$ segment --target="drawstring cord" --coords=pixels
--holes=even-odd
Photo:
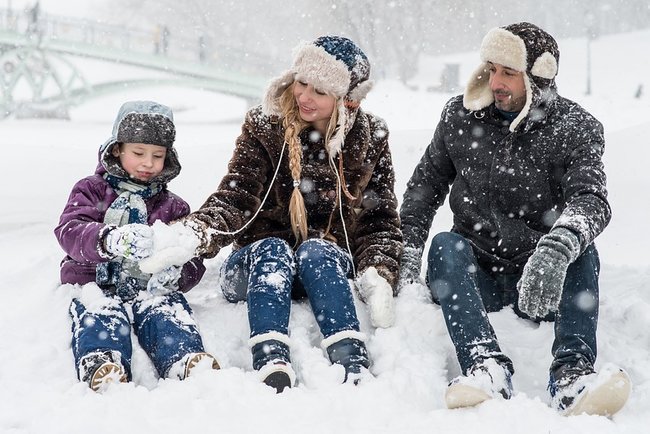
[[[352,266],[353,275],[356,275],[356,272],[347,229],[343,213],[343,205],[342,201],[343,191],[342,180],[332,157],[329,158],[329,163],[335,174],[337,179],[337,191],[339,213],[342,224],[346,245],[347,251],[350,257],[350,261]],[[248,222],[239,229],[235,231],[226,231],[214,230],[215,234],[222,235],[232,236],[239,233],[248,227],[255,219],[261,211],[270,193],[279,171],[285,150],[287,145],[287,141],[284,141],[280,154],[277,166],[270,184],[266,192],[258,209]]]
[[[342,193],[342,183],[340,175],[337,169],[332,157],[330,157],[329,160],[330,165],[336,175],[338,192],[337,192],[339,212],[344,234],[345,238],[346,246],[348,253],[350,257],[350,261],[352,266],[353,276],[356,276],[356,269],[354,265],[353,255],[352,254],[346,224],[344,218],[343,212]]]
[[[239,229],[235,231],[225,231],[215,230],[215,233],[219,235],[235,235],[239,233],[249,226],[255,219],[258,215],[262,209],[270,193],[279,171],[284,153],[287,145],[287,141],[284,141],[280,154],[277,166],[270,184],[265,194],[259,207],[255,213],[248,222]]]

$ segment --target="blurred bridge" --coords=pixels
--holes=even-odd
[[[42,14],[37,8],[21,11],[0,9],[0,120],[11,115],[18,117],[68,117],[68,109],[91,98],[133,87],[167,85],[191,87],[242,97],[252,104],[259,100],[266,85],[266,73],[272,65],[272,60],[235,46],[211,44],[202,35],[195,39],[170,36],[167,28],[163,26],[150,31],[126,29],[93,21]],[[98,83],[91,83],[74,60],[81,58],[95,59],[106,62],[106,69],[110,71],[111,63],[136,66],[152,73],[152,77],[119,79]]]

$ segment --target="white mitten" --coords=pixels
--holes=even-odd
[[[365,301],[369,308],[371,322],[374,327],[387,328],[392,326],[395,321],[395,309],[393,291],[390,285],[377,271],[375,267],[369,267],[356,281],[356,285],[361,298]]]
[[[154,274],[173,265],[181,266],[196,256],[196,250],[200,243],[199,238],[191,228],[180,222],[167,225],[160,221],[156,221],[151,227],[153,230],[153,250],[150,256],[139,262],[140,269],[146,273]]]
[[[128,224],[110,230],[105,236],[104,240],[104,244],[106,251],[115,256],[120,256],[133,261],[138,261],[151,255],[153,246],[153,231],[149,226],[142,224]]]

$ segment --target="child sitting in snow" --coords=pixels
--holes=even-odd
[[[133,101],[123,104],[115,121],[111,138],[99,150],[99,164],[94,175],[82,179],[74,186],[54,234],[67,255],[61,264],[61,282],[78,285],[69,310],[72,320],[72,348],[79,378],[97,392],[113,381],[129,381],[131,377],[131,324],[140,344],[150,358],[160,377],[185,379],[198,364],[219,368],[215,358],[206,352],[190,308],[183,294],[197,284],[206,270],[199,258],[194,258],[180,267],[172,266],[153,274],[143,273],[137,263],[150,255],[153,245],[153,231],[149,225],[157,220],[169,222],[187,215],[190,208],[185,201],[167,190],[167,183],[178,175],[181,169],[174,146],[175,130],[171,108],[148,101]]]

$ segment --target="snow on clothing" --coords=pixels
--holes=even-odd
[[[551,374],[564,366],[592,366],[595,361],[599,262],[593,241],[607,225],[611,216],[602,161],[604,142],[602,125],[579,105],[557,94],[554,80],[560,53],[553,37],[530,23],[519,23],[490,31],[484,39],[481,49],[482,64],[472,76],[464,94],[451,99],[444,108],[432,140],[408,182],[400,214],[405,242],[404,271],[419,270],[423,250],[435,212],[448,194],[454,222],[451,232],[439,234],[433,239],[429,253],[427,279],[434,299],[441,304],[463,373],[487,358],[494,358],[512,372],[512,363],[500,350],[486,313],[512,303],[520,316],[527,317],[517,307],[517,286],[529,258],[535,251],[541,237],[555,229],[554,233],[564,230],[577,236],[575,261],[568,266],[557,314],[534,320],[555,319],[555,337]],[[523,72],[526,100],[523,109],[511,123],[497,110],[489,83],[489,61]],[[573,308],[583,293],[589,302],[582,309]]]
[[[103,297],[94,297],[90,306],[84,303],[84,291],[92,291],[92,286],[85,285],[80,296],[73,300],[70,310],[73,321],[73,350],[77,364],[84,355],[97,350],[111,349],[120,351],[125,368],[129,366],[131,350],[129,328],[115,326],[128,321],[121,303],[133,300],[138,293],[120,290],[124,277],[121,259],[115,261],[104,249],[103,238],[112,226],[105,223],[106,213],[112,212],[129,217],[117,224],[138,222],[151,224],[158,219],[167,223],[185,216],[189,213],[189,204],[166,189],[166,183],[179,174],[180,168],[175,151],[172,147],[174,134],[171,110],[153,102],[131,102],[123,105],[115,122],[111,138],[99,149],[99,163],[95,174],[78,181],[73,188],[54,234],[67,255],[61,263],[61,282],[82,285],[96,281],[103,291]],[[201,352],[203,349],[197,327],[191,317],[191,310],[180,293],[173,293],[167,296],[155,297],[153,302],[136,299],[133,303],[136,332],[140,342],[151,357],[160,375],[164,376],[171,365],[189,352]],[[119,160],[111,154],[112,147],[118,143],[118,139],[144,142],[159,141],[168,148],[164,169],[148,187],[158,186],[153,192],[147,187],[131,193],[120,187],[133,182],[125,177],[126,173],[119,164]],[[183,265],[178,290],[186,292],[197,284],[205,272],[201,258],[195,258]],[[141,194],[144,206],[129,207],[121,201],[130,194]],[[146,275],[137,275],[135,290],[146,290]],[[83,321],[90,316],[94,321]]]
[[[249,320],[252,337],[275,331],[288,336],[291,297],[298,299],[308,296],[314,315],[325,338],[347,330],[359,330],[359,324],[356,317],[354,301],[346,277],[352,271],[352,265],[348,254],[339,247],[325,240],[311,239],[301,244],[295,252],[286,242],[278,238],[265,238],[232,253],[224,263],[221,272],[221,280],[222,289],[227,300],[232,302],[247,301],[249,308]]]
[[[534,250],[540,237],[555,227],[565,227],[579,235],[582,252],[608,224],[611,214],[607,198],[603,165],[601,161],[604,145],[602,125],[577,104],[559,96],[534,108],[535,118],[529,117],[514,133],[509,130],[508,125],[493,105],[473,112],[463,107],[462,96],[450,99],[445,107],[433,138],[408,183],[400,213],[405,247],[423,250],[435,212],[448,194],[454,220],[452,231],[459,233],[471,243],[480,265],[484,268],[504,273],[518,273]]]
[[[346,370],[345,380],[363,373],[369,364],[348,279],[359,276],[372,267],[382,276],[383,286],[375,291],[391,301],[397,278],[402,245],[394,186],[394,173],[388,142],[388,130],[383,120],[361,110],[358,105],[371,87],[369,80],[370,65],[364,53],[348,38],[326,35],[300,47],[291,68],[271,83],[261,106],[248,111],[226,174],[215,193],[185,221],[202,240],[197,253],[213,257],[220,248],[232,242],[235,249],[226,261],[224,292],[229,301],[248,300],[253,367],[263,373],[263,364],[273,364],[274,360],[289,363],[287,330],[291,297],[308,297],[324,338],[322,345],[333,363],[340,363]],[[284,116],[291,116],[298,106],[284,113],[280,101],[296,80],[336,99],[333,115],[338,121],[328,141],[310,123],[299,132],[298,143],[289,138],[285,141]],[[306,221],[298,240],[291,222],[290,203],[298,187],[304,202],[304,211],[291,210],[293,214],[303,213]],[[289,158],[291,152],[301,153],[299,171],[292,171]]]
[[[55,234],[67,256],[62,260],[60,273],[61,283],[84,284],[96,281],[96,270],[97,264],[109,261],[109,257],[101,245],[101,241],[108,228],[103,222],[107,208],[119,196],[104,178],[105,170],[101,165],[95,174],[78,181],[73,188],[56,229]],[[179,197],[165,188],[158,193],[145,201],[147,212],[147,221],[150,225],[157,220],[169,222],[185,216],[189,213],[189,205]],[[186,292],[199,282],[205,270],[201,260],[196,258],[184,264],[179,286],[181,291]]]
[[[434,301],[441,305],[451,340],[454,344],[462,372],[466,373],[477,363],[492,357],[514,374],[513,362],[501,351],[494,331],[484,312],[496,312],[511,304],[518,317],[529,318],[518,309],[518,294],[516,286],[521,274],[505,274],[493,273],[479,266],[467,240],[457,233],[443,232],[433,237],[429,252],[427,277]],[[598,278],[600,263],[596,249],[592,243],[580,257],[569,266],[566,277],[560,305],[557,313],[548,315],[544,320],[555,321],[555,338],[552,349],[554,359],[551,370],[563,365],[585,361],[588,366],[593,366],[597,356],[596,333],[599,293]],[[475,269],[475,273],[467,273],[467,269]]]
[[[323,139],[311,126],[302,131],[300,137],[303,147],[302,183],[301,188],[305,199],[309,228],[308,238],[326,238],[347,251],[346,231],[358,275],[373,265],[393,287],[396,282],[402,245],[397,204],[393,189],[394,175],[386,125],[380,118],[359,109],[353,126],[347,135],[341,151],[337,158],[342,158],[347,187],[354,200],[342,196],[345,231],[337,207],[337,183],[336,176],[329,164]],[[256,211],[273,178],[284,141],[284,130],[278,117],[264,115],[260,106],[248,112],[226,174],[217,189],[198,210],[190,215],[190,219],[221,231],[233,231],[242,227]],[[235,250],[264,238],[275,237],[282,239],[292,246],[296,241],[291,229],[288,208],[293,185],[286,151],[277,176],[271,187],[271,191],[260,213],[246,229],[234,237],[214,234],[203,240],[199,251],[207,257],[216,255],[220,248],[234,241]]]

